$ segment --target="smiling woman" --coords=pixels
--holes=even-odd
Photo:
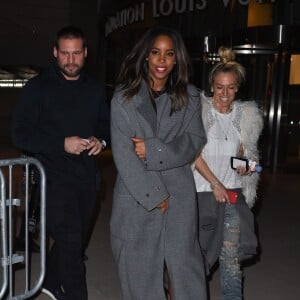
[[[202,115],[208,141],[195,163],[194,174],[198,197],[199,221],[199,239],[209,267],[212,268],[217,260],[219,261],[222,290],[222,300],[243,299],[242,282],[243,275],[241,267],[241,261],[247,258],[253,257],[256,253],[257,240],[254,231],[252,212],[250,210],[255,200],[258,175],[240,164],[233,169],[230,164],[231,157],[240,156],[248,156],[258,160],[257,140],[262,129],[262,117],[255,102],[235,100],[236,94],[245,77],[245,71],[242,65],[236,62],[234,53],[231,49],[220,47],[219,54],[221,61],[213,66],[209,76],[212,97],[206,97],[203,93],[202,102]]]

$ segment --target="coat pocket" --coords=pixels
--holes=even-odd
[[[155,209],[149,212],[144,208],[134,199],[131,196],[121,195],[115,192],[114,197],[112,213],[111,220],[111,233],[123,239],[128,240],[136,239],[140,236],[148,234],[160,229],[162,221],[162,214],[159,209]]]

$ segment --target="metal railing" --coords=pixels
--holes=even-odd
[[[46,236],[45,200],[46,190],[46,178],[43,166],[37,159],[29,157],[12,159],[0,160],[0,182],[1,186],[0,197],[0,226],[1,224],[0,241],[1,246],[0,253],[0,299],[6,299],[13,300],[26,299],[37,293],[41,287],[45,276]],[[29,170],[31,165],[35,166],[39,173],[40,195],[40,214],[39,237],[40,250],[39,257],[39,273],[31,287],[30,284],[31,265],[29,262],[30,251],[29,250],[28,218],[29,198]],[[13,197],[14,170],[17,166],[21,166],[25,173],[24,191],[25,215],[25,249],[23,254],[13,253],[14,227],[13,229],[14,221],[13,206],[21,206],[21,199]],[[25,264],[24,285],[24,290],[16,296],[14,290],[15,284],[14,279],[14,270],[13,265],[20,263]],[[7,172],[7,185],[4,173],[4,168]]]

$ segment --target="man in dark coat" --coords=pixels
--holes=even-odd
[[[21,149],[32,153],[44,166],[47,178],[46,219],[47,227],[53,238],[54,242],[47,259],[46,277],[43,291],[54,299],[62,299],[83,300],[87,299],[87,292],[83,254],[96,200],[96,176],[97,170],[94,157],[101,152],[109,138],[109,114],[104,89],[96,81],[85,74],[83,69],[87,53],[86,41],[82,31],[70,26],[62,29],[57,33],[57,40],[52,52],[56,60],[49,68],[36,77],[29,81],[23,90],[13,118],[12,135],[14,144]]]

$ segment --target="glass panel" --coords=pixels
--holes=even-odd
[[[260,142],[260,150],[262,157],[262,162],[265,166],[288,172],[300,172],[300,77],[300,55],[290,55],[285,53],[281,56],[275,52],[270,54],[248,55],[239,55],[237,59],[245,66],[247,76],[246,83],[240,92],[242,99],[257,101],[263,112],[264,118],[264,127]],[[280,124],[277,129],[277,117],[280,118]]]
[[[299,85],[300,83],[300,56],[299,54],[297,55],[291,55],[291,65],[290,69],[289,84],[292,85]]]
[[[280,156],[279,167],[289,172],[293,172],[300,173],[300,85],[289,85],[287,88],[287,96],[283,104],[283,110],[282,118],[280,126],[280,153],[279,151]]]
[[[261,157],[261,161],[265,168],[271,166],[272,144],[271,142],[273,130],[272,122],[270,113],[272,109],[271,101],[272,93],[272,84],[275,60],[274,62],[274,54],[261,54],[259,55],[238,55],[237,60],[246,68],[246,83],[240,88],[239,95],[242,100],[253,100],[257,102],[262,111],[264,119],[264,128],[259,142],[259,146]]]

